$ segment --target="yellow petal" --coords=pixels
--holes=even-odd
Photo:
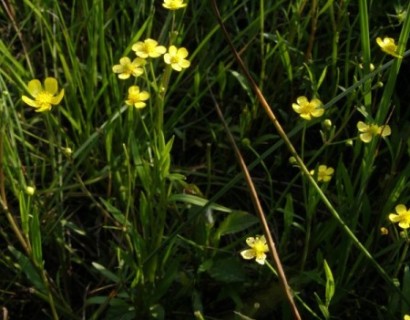
[[[131,62],[131,60],[127,57],[122,57],[120,60],[120,64],[124,66],[130,64]]]
[[[139,102],[137,102],[133,104],[135,108],[140,109],[145,107],[146,105],[146,103],[141,101]]]
[[[38,93],[42,91],[43,90],[42,87],[41,82],[37,79],[33,79],[35,80],[31,80],[28,84],[28,90],[30,94],[34,97],[36,97]]]
[[[296,100],[299,105],[308,103],[308,99],[304,96],[301,96],[296,99],[298,100]]]
[[[114,65],[112,68],[113,72],[116,73],[122,73],[124,71],[124,67],[121,65]]]
[[[188,68],[190,65],[190,61],[186,60],[183,60],[179,62],[179,65],[183,68]]]
[[[314,105],[316,109],[317,108],[320,107],[322,104],[321,100],[320,100],[316,98],[315,98],[313,99],[312,99],[310,103]]]
[[[166,52],[166,48],[163,46],[157,46],[155,50],[156,50],[156,52],[160,54],[164,54]]]
[[[174,56],[177,55],[177,49],[176,47],[172,45],[173,46],[170,46],[168,51],[170,55]]]
[[[131,75],[126,73],[122,73],[118,75],[118,78],[124,80],[129,78],[130,76]]]
[[[129,87],[128,92],[130,94],[138,94],[140,90],[139,87],[134,85],[134,86]]]
[[[177,71],[181,71],[182,69],[180,65],[176,63],[175,63],[171,65],[173,69]]]
[[[300,113],[301,108],[300,105],[299,105],[295,103],[293,103],[292,106],[293,110],[298,113]]]
[[[43,106],[41,107],[36,109],[35,112],[43,112],[51,110],[51,106],[52,108],[51,104],[43,104]]]
[[[132,45],[132,50],[135,51],[141,51],[144,45],[142,42],[138,42]]]
[[[46,91],[53,95],[58,92],[58,84],[56,79],[52,77],[47,77],[44,82],[45,90]]]
[[[319,108],[315,109],[311,112],[312,116],[317,117],[319,117],[323,115],[324,111],[324,109],[322,108]]]
[[[181,58],[186,58],[188,56],[188,52],[186,48],[182,48],[178,49],[177,55]]]
[[[247,249],[240,252],[240,253],[243,258],[249,260],[255,258],[255,251],[252,249]]]
[[[407,209],[405,205],[401,204],[400,204],[396,206],[395,209],[398,214],[403,214],[407,213]]]
[[[408,229],[410,227],[410,223],[407,221],[402,221],[398,224],[401,228],[406,229]]]
[[[367,133],[364,133],[360,134],[360,138],[363,142],[368,143],[372,140],[372,136],[371,134],[366,132]]]
[[[255,261],[260,264],[263,265],[265,264],[266,256],[266,254],[261,254],[257,257],[256,257]]]
[[[142,58],[139,57],[135,58],[132,62],[132,64],[139,66],[142,66],[146,64],[146,60]],[[165,50],[165,47],[164,48]]]
[[[399,222],[400,220],[400,219],[399,215],[392,213],[390,215],[389,213],[389,217],[388,215],[390,221],[394,223]]]
[[[140,100],[145,100],[149,99],[150,95],[148,92],[144,91],[142,91],[139,96]]]
[[[382,37],[377,37],[376,40],[377,44],[381,47],[384,47],[384,44],[382,39],[380,38]]]
[[[360,132],[364,132],[368,130],[369,126],[363,122],[361,121],[360,120],[357,124],[357,127]]]
[[[31,99],[28,97],[23,95],[22,98],[23,101],[28,105],[35,108],[38,108],[38,105],[36,101]]]
[[[385,137],[391,135],[391,129],[389,125],[385,125],[381,127],[380,128],[380,133],[382,137]]]
[[[255,242],[255,238],[253,237],[248,237],[246,240],[247,245],[252,248],[254,246]]]
[[[306,120],[311,120],[311,115],[308,113],[301,113],[300,116],[301,117]]]
[[[51,103],[54,105],[58,105],[61,101],[64,96],[64,89],[62,89],[58,95],[52,98]]]
[[[167,52],[164,56],[164,62],[167,64],[171,64],[171,55],[168,53]]]

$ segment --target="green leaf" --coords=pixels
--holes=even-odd
[[[403,277],[403,281],[402,290],[403,296],[408,297],[410,297],[410,270],[409,265],[406,265],[404,268]],[[403,314],[407,313],[408,315],[410,308],[410,304],[403,300],[403,303],[401,307],[402,311]]]
[[[29,281],[38,291],[42,292],[46,292],[46,289],[40,276],[37,270],[33,265],[29,259],[19,251],[17,250],[12,246],[8,246],[9,251],[13,254],[16,259],[19,267],[24,273]]]
[[[326,278],[326,283],[325,302],[327,307],[329,306],[335,291],[335,284],[332,272],[326,260],[324,260],[324,267]]]
[[[116,275],[110,271],[100,264],[96,263],[97,262],[92,262],[93,267],[96,269],[103,275],[108,279],[112,280],[113,282],[118,283],[120,280],[120,278]]]
[[[258,223],[259,222],[258,218],[248,213],[240,211],[236,211],[229,214],[222,222],[219,227],[217,231],[219,236],[236,233],[244,230]]]
[[[181,202],[185,203],[202,207],[206,206],[208,202],[208,200],[194,195],[186,194],[174,194],[169,197],[169,201],[172,202]],[[226,213],[232,212],[232,209],[230,209],[221,205],[215,204],[210,204],[209,208],[214,210],[224,212],[228,212]]]
[[[239,262],[236,258],[230,257],[227,258],[215,259],[212,264],[207,273],[213,278],[218,281],[226,283],[239,282],[245,281],[246,277],[243,268],[243,263]]]

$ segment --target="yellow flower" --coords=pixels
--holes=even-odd
[[[399,227],[406,229],[410,228],[410,210],[407,210],[406,206],[402,204],[398,204],[395,208],[397,214],[393,213],[389,213],[389,220],[394,223],[398,223]]]
[[[397,58],[403,58],[398,54],[397,53],[397,45],[395,44],[395,40],[392,38],[386,37],[382,39],[379,37],[377,37],[376,41],[379,46],[380,46],[381,50],[388,54],[393,56]]]
[[[359,131],[360,133],[361,131],[360,138],[363,142],[368,143],[374,138],[372,137],[379,135],[383,137],[389,136],[391,133],[391,129],[389,125],[377,126],[379,125],[373,124],[368,125],[361,121],[357,122],[357,127]]]
[[[178,49],[174,46],[170,46],[167,53],[164,56],[164,60],[166,64],[170,64],[173,70],[180,71],[184,68],[188,68],[190,65],[190,61],[189,61],[185,59],[188,55],[188,53],[187,49],[182,47]]]
[[[332,167],[328,167],[325,165],[319,165],[318,170],[317,176],[317,180],[318,182],[322,181],[325,182],[329,182],[331,179],[334,172],[334,170]],[[315,170],[311,170],[310,173],[312,176],[315,175]]]
[[[146,58],[150,57],[152,58],[156,58],[160,56],[166,52],[166,48],[164,46],[158,45],[158,42],[152,39],[147,39],[142,42],[140,41],[136,43],[132,46],[132,50],[135,51],[136,55],[141,58]]]
[[[183,3],[183,0],[164,0],[163,4],[162,4],[164,8],[171,10],[175,10],[186,7],[187,4]]]
[[[144,108],[147,105],[144,101],[148,100],[150,96],[148,92],[144,91],[140,91],[140,88],[137,86],[130,86],[128,90],[128,99],[124,102],[128,105],[133,106],[138,109]]]
[[[114,65],[112,68],[113,72],[118,74],[119,79],[128,79],[131,75],[135,77],[137,77],[144,73],[142,68],[141,68],[146,62],[145,60],[141,58],[137,58],[132,61],[127,57],[122,57],[120,60],[120,64]]]
[[[410,315],[406,315],[408,314],[404,315],[404,318],[402,319],[406,320],[410,320]]]
[[[262,265],[265,263],[266,258],[266,254],[269,250],[268,246],[267,246],[265,237],[263,236],[259,237],[257,235],[254,239],[254,237],[248,237],[246,240],[247,245],[252,249],[247,249],[240,252],[241,256],[245,259],[249,260],[255,258],[256,262]]]
[[[324,110],[322,106],[322,102],[318,99],[312,99],[309,103],[309,101],[305,96],[301,96],[297,98],[297,103],[292,103],[292,107],[296,113],[297,112],[300,116],[302,118],[306,120],[311,120],[312,117],[319,117],[323,115],[324,111]]]
[[[64,89],[61,90],[59,94],[55,96],[58,90],[58,84],[56,79],[52,77],[47,77],[44,82],[44,88],[42,87],[41,82],[37,79],[31,80],[28,84],[28,90],[34,100],[24,95],[22,96],[22,100],[27,104],[32,107],[36,109],[35,112],[42,112],[51,110],[52,105],[58,105],[61,101],[64,95]]]

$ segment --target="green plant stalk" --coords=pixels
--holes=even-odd
[[[159,146],[158,139],[160,139],[159,136],[160,132],[163,132],[163,123],[165,99],[165,97],[169,84],[172,69],[171,65],[166,64],[165,71],[164,70],[159,88],[158,96],[156,102],[154,110],[156,113],[156,145]]]
[[[222,20],[215,0],[211,0],[213,8],[226,40],[231,49],[232,52],[242,71],[248,80],[252,88],[262,107],[273,124],[281,138],[284,142],[293,156],[294,156],[303,174],[305,174],[308,180],[317,191],[322,201],[336,221],[338,222],[342,229],[348,236],[362,253],[366,256],[386,282],[398,292],[402,296],[401,291],[392,283],[391,279],[386,272],[374,258],[362,243],[358,239],[346,223],[342,219],[337,211],[320,188],[314,179],[309,173],[309,171],[302,160],[280,124],[264,96],[255,82],[234,46],[226,29]]]
[[[363,60],[364,72],[366,75],[370,73],[370,65],[371,61],[370,48],[369,21],[368,16],[368,11],[367,4],[368,0],[359,0],[359,8],[360,30],[361,43],[363,54]],[[371,101],[372,96],[371,95],[371,79],[370,79],[364,83],[364,89],[363,87],[364,95],[364,104],[368,113],[370,113]]]
[[[406,259],[410,244],[410,240],[406,231],[405,243],[404,248],[399,261],[397,268],[393,274],[393,278],[397,278],[398,274],[400,271]]]

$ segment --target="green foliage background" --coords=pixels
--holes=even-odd
[[[101,1],[8,0],[0,3],[0,273],[0,299],[4,319],[182,319],[291,319],[290,310],[272,269],[240,258],[247,237],[262,233],[242,173],[216,112],[212,96],[217,100],[253,177],[300,313],[305,319],[398,319],[410,313],[409,235],[386,219],[398,203],[409,205],[409,84],[408,42],[410,23],[408,1],[293,0],[218,1],[219,9],[232,41],[307,167],[312,170],[323,163],[336,169],[331,182],[320,187],[341,221],[336,220],[297,165],[289,161],[290,153],[270,122],[236,63],[217,22],[209,1],[189,1],[185,9],[171,12],[163,8],[160,1]],[[170,41],[189,50],[190,69],[172,73],[163,103],[163,125],[157,127],[155,101],[138,111],[123,104],[129,83],[120,82],[111,69],[124,56],[132,57],[131,44],[150,37],[167,46]],[[63,102],[48,113],[36,113],[22,102],[28,81],[53,76],[65,90]],[[306,123],[290,108],[299,95],[322,100],[327,111],[323,117]],[[357,122],[389,124],[393,131],[389,137],[364,144],[358,139]],[[404,59],[396,59],[382,52],[374,39],[386,36],[395,38]],[[165,67],[160,59],[153,62],[155,75],[142,81],[153,97],[159,96],[155,89]],[[27,185],[37,188],[33,197],[25,192]],[[389,235],[380,234],[380,227],[388,228]],[[325,126],[323,120],[330,119],[333,126]],[[355,235],[360,246],[346,230]]]

